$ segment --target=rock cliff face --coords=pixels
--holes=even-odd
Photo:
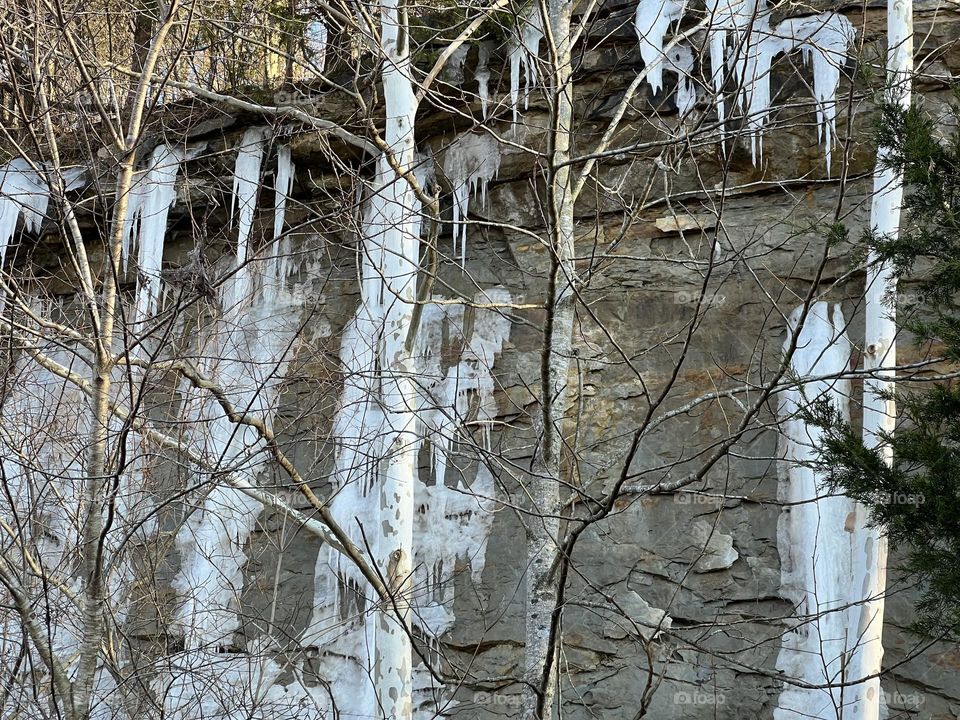
[[[569,512],[585,512],[624,475],[626,490],[607,519],[589,527],[577,544],[562,617],[561,688],[565,718],[630,718],[645,705],[650,718],[792,718],[811,701],[788,699],[779,672],[815,685],[796,656],[856,631],[843,622],[797,626],[806,601],[797,565],[819,515],[788,503],[794,478],[786,466],[777,397],[763,398],[763,385],[777,367],[792,311],[814,287],[832,326],[846,332],[857,364],[863,332],[863,275],[841,245],[833,248],[818,277],[829,228],[841,220],[855,237],[868,227],[875,111],[862,70],[883,46],[883,6],[829,4],[857,32],[850,59],[841,68],[832,158],[814,102],[825,82],[799,49],[773,59],[763,139],[728,98],[726,137],[719,134],[707,32],[697,29],[687,38],[694,70],[685,78],[666,65],[658,92],[647,82],[629,107],[613,153],[601,157],[575,207],[580,288],[571,377],[575,410],[565,423]],[[422,107],[416,126],[422,183],[441,188],[437,275],[416,344],[419,367],[414,623],[421,650],[447,677],[416,670],[420,713],[470,718],[519,717],[525,614],[524,484],[538,441],[535,422],[549,263],[542,241],[545,214],[540,161],[550,116],[526,64],[523,83],[511,85],[511,58],[505,47],[473,44],[447,79],[448,108]],[[237,402],[271,408],[280,444],[312,487],[358,518],[367,518],[363,448],[346,440],[390,423],[362,406],[363,383],[342,372],[364,351],[356,225],[360,213],[325,136],[275,127],[264,132],[258,167],[238,171],[239,232],[250,239],[250,285],[233,289],[250,302],[214,321],[201,306],[156,343],[227,359],[206,368],[233,388]],[[334,695],[342,717],[365,716],[374,705],[362,665],[364,630],[349,619],[365,605],[358,587],[338,584],[338,555],[280,515],[229,492],[164,507],[151,541],[158,563],[127,620],[145,658],[158,663],[153,688],[176,718],[233,711],[219,696],[258,696],[268,717],[307,716]],[[217,152],[248,146],[264,121],[223,108],[187,131],[190,145],[206,148],[183,163],[159,268],[165,303],[202,288],[238,229],[227,227],[231,163]],[[938,642],[914,658],[924,642],[907,633],[913,595],[907,590],[887,599],[883,688],[890,717],[960,718],[960,650]],[[651,50],[637,42],[637,5],[607,3],[576,69],[575,155],[590,151]],[[917,94],[933,112],[944,106],[960,69],[960,14],[923,1],[916,15]],[[300,503],[280,472],[243,437],[215,424],[190,442]],[[68,294],[69,273],[43,244],[13,248],[15,262],[31,263],[55,293]],[[649,493],[649,487],[696,470],[732,432],[742,437],[702,479],[673,493]],[[212,412],[182,387],[168,387],[155,412],[202,419]],[[191,485],[183,469],[172,462],[153,478],[158,499]],[[627,466],[631,443],[651,404],[673,382]],[[776,24],[812,11],[788,3],[775,8]],[[764,408],[746,428],[738,428],[745,405]],[[185,600],[211,608],[199,623]],[[283,196],[285,222],[276,226],[275,196]],[[855,379],[848,389],[855,418],[860,389]],[[821,703],[817,718],[840,717]],[[838,690],[819,699],[844,701]]]

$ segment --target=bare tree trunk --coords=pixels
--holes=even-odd
[[[93,388],[89,448],[84,496],[84,517],[81,543],[83,583],[83,640],[74,689],[73,706],[76,720],[88,717],[100,651],[105,595],[103,570],[104,498],[104,484],[114,471],[108,454],[109,428],[112,415],[111,396],[115,328],[118,310],[117,283],[121,268],[122,245],[129,197],[133,181],[137,148],[150,84],[149,80],[163,44],[176,16],[177,4],[175,0],[170,5],[167,17],[158,29],[145,60],[136,95],[131,107],[129,124],[117,184],[116,195],[99,311],[95,313],[94,321],[97,331],[91,384]]]
[[[545,720],[552,717],[556,700],[557,666],[555,612],[560,590],[556,563],[560,532],[562,425],[569,409],[571,396],[568,387],[574,317],[574,227],[572,174],[568,163],[573,125],[571,51],[571,4],[560,0],[552,0],[539,6],[548,13],[543,23],[552,71],[552,99],[555,104],[550,135],[548,186],[551,269],[546,306],[547,318],[544,330],[544,346],[541,356],[541,436],[529,486],[531,512],[528,523],[527,605],[525,670],[525,704],[528,716]]]
[[[868,679],[854,687],[853,718],[860,720],[878,720],[880,712],[880,674],[883,652],[882,639],[887,553],[887,540],[874,528],[867,527],[868,513],[866,506],[858,505],[854,533],[854,587],[862,599],[858,625],[851,630],[857,634],[848,643],[854,648],[848,666],[849,680]],[[894,389],[894,371],[889,369],[896,364],[895,302],[884,303],[885,297],[893,298],[896,291],[896,279],[890,266],[875,264],[876,257],[871,255],[866,287],[866,321],[864,367],[866,371],[877,370],[875,377],[864,381],[863,437],[868,446],[878,446],[888,464],[892,463],[892,448],[880,440],[880,433],[892,433],[895,426],[895,402],[880,395]],[[905,109],[909,107],[911,98],[911,76],[913,69],[912,0],[889,0],[887,15],[889,100]],[[903,185],[902,175],[882,166],[882,158],[889,150],[880,147],[876,172],[870,220],[875,233],[895,238],[899,230]]]

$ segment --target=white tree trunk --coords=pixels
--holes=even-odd
[[[853,687],[853,717],[859,720],[879,720],[881,702],[879,676],[883,652],[882,633],[886,576],[887,542],[876,529],[866,527],[867,509],[861,505],[857,507],[854,535],[854,592],[862,602],[854,637],[848,639],[848,645],[854,648],[849,659],[847,678],[853,681],[870,678]],[[892,368],[896,363],[895,291],[896,281],[889,265],[871,265],[867,276],[864,369]],[[889,0],[887,20],[888,44],[887,64],[890,101],[904,108],[909,108],[913,54],[912,27],[912,0]],[[881,398],[880,393],[893,389],[895,372],[891,369],[879,369],[875,377],[864,382],[863,437],[868,446],[879,446],[888,464],[892,461],[892,450],[888,445],[879,443],[878,432],[893,432],[895,421],[895,402]],[[871,223],[875,233],[894,238],[898,233],[903,192],[902,175],[882,167],[879,161],[888,150],[880,147],[874,181]]]
[[[541,373],[542,435],[536,455],[530,484],[531,516],[528,521],[527,600],[524,703],[528,717],[546,720],[552,717],[556,701],[557,667],[556,631],[552,626],[559,595],[561,581],[555,567],[560,533],[562,426],[570,404],[568,381],[574,322],[574,228],[572,179],[568,163],[573,125],[571,50],[571,4],[560,0],[551,0],[547,5],[549,16],[542,25],[548,26],[553,64],[551,82],[555,103],[549,176],[549,243],[551,254],[551,275],[547,301],[548,320],[544,332]],[[542,688],[543,696],[538,698],[534,692]]]

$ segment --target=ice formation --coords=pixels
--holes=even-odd
[[[430,649],[453,624],[453,583],[458,559],[469,562],[474,580],[482,573],[495,493],[493,478],[473,447],[490,449],[490,427],[496,412],[492,366],[510,330],[510,321],[492,309],[472,310],[461,305],[429,304],[424,308],[414,358],[418,381],[416,444],[429,458],[421,467],[415,489],[414,568],[413,624]],[[357,688],[356,678],[367,672],[370,623],[363,621],[363,581],[334,553],[324,549],[318,559],[314,616],[307,637],[325,651],[320,663],[343,712],[363,713],[373,699],[369,688]],[[337,438],[336,513],[359,520],[366,527],[377,527],[378,507],[369,501],[377,471],[375,459],[387,449],[377,443],[388,423],[375,399],[375,377],[368,373],[348,373],[334,430]],[[377,339],[367,333],[374,325],[369,314],[358,315],[341,339],[341,358],[345,367],[371,367]],[[436,682],[421,666],[415,676],[415,704],[423,708],[424,717],[433,717],[436,711]],[[476,304],[508,303],[511,295],[500,287],[476,294]],[[443,347],[460,348],[452,357]]]
[[[494,310],[470,310],[461,305],[431,305],[425,310],[417,357],[421,384],[419,388],[419,437],[428,459],[416,485],[415,566],[414,586],[418,589],[414,604],[414,625],[432,650],[454,623],[454,592],[458,561],[469,562],[472,581],[478,584],[484,569],[487,543],[494,516],[496,492],[493,477],[482,456],[491,446],[491,425],[497,413],[492,367],[510,331],[510,320]],[[425,717],[435,717],[439,689],[421,664],[414,691]],[[511,302],[510,293],[495,287],[472,298],[478,304],[502,304]],[[452,362],[442,352],[444,337],[463,348]],[[467,330],[469,313],[474,315],[472,332]],[[472,482],[468,481],[468,468],[474,468]]]
[[[73,679],[78,669],[78,651],[82,643],[83,617],[74,597],[83,590],[76,563],[80,553],[85,489],[89,480],[86,462],[92,414],[89,401],[83,391],[41,365],[28,360],[12,368],[10,389],[0,407],[0,451],[6,495],[0,506],[0,518],[24,530],[28,550],[46,571],[46,582],[27,585],[29,597],[45,629],[49,628],[48,643]],[[149,511],[154,506],[142,491],[140,439],[133,434],[127,435],[126,461],[114,487],[111,526],[103,536],[104,568],[110,614],[121,624],[129,608],[133,564],[126,552],[132,544],[144,542],[154,531]],[[45,692],[36,693],[37,688],[49,687],[48,680],[35,675],[45,664],[32,644],[23,649],[24,630],[20,618],[0,610],[0,663],[11,680],[7,702],[26,718],[46,717],[53,706]],[[91,720],[108,720],[123,716],[123,708],[110,672],[101,663],[95,673]],[[85,375],[90,357],[85,349],[52,342],[38,348],[50,360]],[[54,301],[30,303],[36,316],[59,319],[64,310]],[[122,370],[114,373],[114,399],[129,406],[126,388],[121,384]],[[120,438],[121,422],[110,421],[111,438]],[[29,659],[25,664],[16,662],[21,650]]]
[[[444,80],[452,85],[461,86],[465,80],[464,66],[468,56],[470,48],[469,43],[462,43],[453,52],[449,57],[443,69],[442,75]]]
[[[706,9],[709,17],[707,35],[707,42],[710,48],[711,78],[716,97],[718,120],[721,126],[721,137],[723,133],[722,127],[725,120],[725,100],[722,93],[726,65],[725,60],[728,37],[732,32],[734,48],[742,49],[745,44],[745,35],[755,17],[764,13],[765,0],[706,0]]]
[[[262,508],[260,503],[211,477],[200,507],[187,515],[175,540],[181,556],[180,570],[173,582],[179,601],[174,620],[184,638],[185,651],[171,660],[170,674],[159,679],[154,689],[164,696],[164,706],[168,716],[187,719],[202,711],[216,718],[249,717],[251,703],[276,718],[310,717],[307,709],[314,704],[308,692],[275,685],[281,668],[267,656],[221,651],[233,644],[233,636],[239,625],[239,598],[244,586],[245,546]],[[292,337],[296,331],[300,305],[271,272],[259,282],[252,274],[248,245],[265,135],[261,129],[247,133],[237,156],[234,186],[241,215],[233,278],[223,286],[221,302],[222,312],[197,342],[198,369],[221,387],[234,406],[271,424]],[[184,413],[194,429],[190,441],[194,449],[219,467],[246,478],[252,485],[266,458],[261,438],[255,429],[234,424],[210,393],[184,388]],[[279,176],[293,171],[281,154]],[[267,254],[276,259],[276,239]]]
[[[762,153],[762,133],[771,105],[770,70],[776,55],[800,49],[805,62],[813,64],[813,92],[816,102],[818,137],[824,144],[828,174],[830,170],[837,111],[836,97],[841,72],[856,34],[852,23],[843,16],[833,12],[799,18],[789,18],[773,28],[766,0],[707,0],[706,7],[709,17],[707,33],[711,65],[711,76],[722,138],[727,106],[722,91],[728,69],[740,88],[737,100],[743,112],[750,135],[752,156],[755,164]],[[663,68],[677,71],[678,76],[677,109],[692,107],[696,97],[690,71],[693,65],[692,54],[664,52],[664,40],[670,25],[680,19],[686,7],[686,0],[640,0],[636,8],[635,23],[641,54],[648,72],[647,79],[655,93],[661,89]]]
[[[277,168],[275,178],[274,232],[273,238],[278,239],[282,232],[285,219],[286,204],[293,187],[294,173],[295,169],[289,145],[279,146],[277,158]]]
[[[482,204],[486,202],[486,190],[489,183],[498,174],[500,161],[500,149],[495,138],[487,133],[465,133],[457,138],[446,150],[443,162],[443,170],[452,187],[453,199],[452,219],[453,225],[454,257],[459,256],[461,265],[465,264],[467,227],[466,223],[471,195],[478,195]]]
[[[200,511],[192,513],[186,520],[177,537],[177,546],[181,554],[181,568],[173,584],[181,601],[176,614],[176,620],[185,637],[187,649],[203,652],[215,651],[231,646],[233,633],[239,628],[238,610],[240,593],[243,587],[243,568],[247,560],[243,548],[262,508],[257,502],[235,490],[216,487],[210,491]],[[224,453],[224,464],[228,466],[243,459],[237,456],[243,454],[228,446],[221,448],[216,446],[218,428],[211,428],[211,453]]]
[[[375,563],[387,568],[393,540],[398,536],[393,524],[408,519],[411,536],[413,518],[398,519],[395,515],[401,493],[408,492],[411,506],[413,487],[398,487],[415,462],[411,408],[404,407],[412,390],[411,373],[380,370],[402,359],[411,306],[399,299],[412,297],[415,291],[419,238],[419,206],[406,181],[398,178],[383,156],[364,208],[361,245],[361,300],[355,315],[342,332],[340,354],[343,376],[342,400],[333,425],[335,467],[331,480],[336,491],[329,507],[359,547],[370,546]],[[341,712],[361,714],[376,706],[380,688],[371,683],[356,684],[356,678],[367,676],[373,666],[367,655],[367,648],[395,650],[383,630],[395,621],[384,610],[364,618],[368,585],[354,564],[336,551],[324,546],[318,558],[314,615],[305,642],[323,647],[322,672],[328,673]],[[416,158],[410,157],[404,164],[413,165]],[[383,497],[390,491],[396,497]]]
[[[410,183],[398,174],[385,154],[378,157],[376,174],[364,207],[360,245],[360,304],[342,334],[340,355],[343,377],[341,404],[333,424],[334,464],[331,480],[335,492],[328,508],[358,547],[368,547],[373,564],[386,570],[387,584],[406,589],[412,572],[416,457],[415,374],[406,337],[412,324],[419,267],[421,209]],[[402,599],[396,608],[379,607],[366,614],[370,589],[355,564],[325,545],[318,560],[316,603],[307,642],[322,647],[321,670],[329,679],[340,713],[362,714],[377,706],[385,716],[407,716],[412,693],[411,641],[405,625],[408,614]],[[383,0],[384,18],[382,43],[389,57],[383,71],[383,91],[386,109],[384,139],[399,167],[416,170],[413,127],[417,106],[409,58],[400,50],[396,0]],[[356,682],[370,676],[372,683]]]
[[[675,103],[679,116],[682,120],[695,106],[697,98],[696,87],[693,77],[694,57],[692,48],[685,44],[678,44],[666,52],[666,69],[676,73],[678,78],[675,96]]]
[[[45,181],[24,159],[14,158],[0,169],[0,266],[2,266],[8,246],[14,235],[19,218],[23,219],[24,227],[27,232],[37,232],[46,213],[49,197],[49,191]]]
[[[239,266],[247,261],[249,235],[251,230],[257,195],[260,187],[260,174],[266,138],[266,128],[250,128],[243,135],[237,154],[233,177],[233,193],[231,203],[231,217],[236,211],[238,218],[237,260]]]
[[[90,425],[89,409],[84,394],[42,366],[27,362],[15,370],[16,383],[0,409],[3,425],[2,440],[4,480],[16,509],[21,512],[30,509],[20,520],[14,517],[8,499],[2,503],[4,520],[26,525],[26,530],[44,567],[66,580],[69,592],[81,589],[71,564],[79,542],[81,522],[80,511],[85,474],[85,431]],[[51,615],[51,644],[65,657],[71,657],[80,643],[81,617],[77,609],[57,584],[51,584],[46,590],[44,600],[37,599],[37,608],[48,602]],[[82,363],[69,352],[53,346],[43,348],[57,363],[77,368]],[[8,642],[16,643],[24,632],[18,627],[11,639],[8,628],[4,628],[4,655]]]
[[[470,558],[473,577],[478,582],[483,568],[486,540],[492,520],[492,504],[495,492],[490,473],[482,461],[478,463],[474,483],[467,483],[461,469],[450,462],[457,456],[470,457],[469,445],[474,442],[483,450],[491,450],[491,425],[497,413],[494,395],[495,384],[491,369],[510,331],[510,320],[494,310],[475,310],[472,333],[467,331],[467,309],[462,305],[431,305],[425,310],[417,355],[419,362],[418,369],[421,379],[419,410],[421,442],[429,443],[429,464],[418,485],[418,533],[422,540],[417,547],[417,572],[422,574],[415,586],[425,588],[431,599],[419,607],[423,620],[422,627],[429,637],[440,637],[450,624],[431,624],[446,615],[439,612],[427,612],[429,608],[443,606],[452,600],[453,565],[457,558]],[[501,287],[476,294],[476,304],[507,304],[512,300],[510,294]],[[458,360],[446,368],[441,350],[444,346],[444,334],[454,342],[464,344]],[[478,429],[474,439],[466,433],[467,422]],[[467,451],[457,449],[460,441],[464,442]]]
[[[289,252],[290,242],[288,237],[282,237],[287,205],[293,186],[295,169],[289,145],[279,146],[277,157],[277,166],[275,180],[273,243],[266,250],[263,266],[261,291],[270,292],[270,287],[283,284],[289,272],[290,259]]]
[[[154,149],[148,160],[146,169],[136,175],[129,191],[122,250],[126,268],[129,264],[132,239],[136,237],[140,285],[136,310],[138,323],[150,316],[155,309],[160,297],[161,285],[161,264],[165,241],[168,213],[176,198],[176,180],[185,152],[161,144]]]
[[[481,103],[481,114],[483,119],[487,120],[489,109],[489,82],[491,76],[489,66],[490,47],[489,43],[484,42],[479,44],[478,49],[478,63],[475,73],[475,77],[478,87],[477,93]]]
[[[234,186],[241,215],[236,263],[232,279],[224,285],[221,317],[211,327],[200,356],[207,359],[199,369],[222,386],[233,404],[254,416],[270,420],[291,328],[290,301],[276,292],[255,295],[247,249],[248,235],[253,214],[259,171],[264,135],[260,129],[248,132],[237,157]],[[242,549],[260,510],[260,504],[236,490],[215,482],[204,502],[202,511],[190,514],[177,538],[183,560],[181,572],[174,584],[184,598],[176,617],[187,638],[187,648],[198,649],[226,645],[238,624],[235,602],[242,584],[242,568],[246,560]],[[187,410],[200,432],[197,441],[205,455],[236,472],[254,475],[263,458],[252,460],[261,444],[257,431],[247,426],[236,426],[208,392],[193,393]]]
[[[744,78],[744,91],[742,97],[748,126],[751,130],[751,142],[755,164],[764,125],[770,109],[770,71],[773,60],[777,55],[799,49],[804,60],[813,66],[813,89],[816,102],[818,138],[824,145],[828,173],[830,168],[837,109],[836,100],[841,70],[845,66],[848,49],[855,37],[855,31],[849,20],[835,13],[824,13],[816,16],[787,19],[771,30],[767,13],[757,18],[742,58],[735,62],[736,73]]]
[[[750,133],[752,161],[755,165],[762,151],[762,130],[770,110],[770,71],[775,56],[790,49],[790,41],[775,35],[769,27],[769,14],[764,14],[757,17],[750,32],[746,35],[741,51],[732,59],[735,77],[738,81],[742,79],[743,87],[739,99]]]
[[[803,48],[805,58],[812,58],[814,89],[817,102],[818,136],[824,145],[828,173],[830,168],[833,142],[836,130],[837,102],[836,98],[842,69],[846,63],[848,51],[855,39],[855,28],[848,19],[835,13],[825,13],[802,21],[809,34],[805,38]],[[792,33],[792,37],[798,37],[800,33]]]
[[[664,54],[663,47],[666,34],[670,25],[678,21],[683,15],[686,5],[686,0],[640,0],[636,9],[634,25],[640,44],[640,51],[647,73],[647,81],[655,93],[662,88],[662,78]]]
[[[843,682],[843,665],[847,649],[857,642],[855,617],[849,607],[853,549],[847,523],[854,504],[843,495],[829,496],[821,484],[822,478],[804,463],[815,459],[822,430],[806,424],[796,413],[820,399],[827,399],[847,418],[850,383],[845,379],[810,380],[782,393],[779,411],[784,449],[781,465],[781,501],[790,504],[781,516],[778,529],[783,594],[797,606],[798,624],[784,638],[776,666],[790,678],[814,685]],[[839,306],[820,301],[811,307],[799,336],[791,367],[799,379],[840,374],[849,369],[850,345],[845,334],[846,323]],[[787,684],[781,693],[774,717],[779,720],[833,717],[840,706],[842,687],[823,689],[803,688]],[[796,330],[803,307],[791,313],[786,348]]]
[[[543,32],[538,4],[533,4],[529,10],[519,18],[519,40],[515,38],[511,43],[509,52],[510,70],[510,92],[514,124],[518,120],[520,89],[520,77],[522,68],[524,75],[524,109],[528,106],[529,94],[531,89],[537,84],[537,61],[540,43],[543,38]]]
[[[375,357],[379,386],[375,400],[381,404],[385,415],[384,454],[380,456],[378,479],[379,519],[373,528],[372,561],[386,571],[387,581],[407,599],[412,571],[416,454],[414,445],[415,417],[413,408],[415,375],[410,363],[407,339],[413,320],[419,270],[421,210],[411,184],[394,169],[394,163],[381,153],[362,244],[363,253],[371,259],[378,276],[363,274],[362,303],[378,322],[373,328],[379,341]],[[386,120],[383,138],[397,166],[409,170],[416,168],[415,123],[418,104],[410,57],[400,34],[400,0],[381,0],[381,43],[386,51],[382,80]],[[403,599],[395,610],[385,606],[374,611],[370,625],[374,627],[376,661],[372,667],[377,705],[386,717],[409,715],[413,685],[411,659],[414,647],[407,628],[409,608]],[[364,545],[360,530],[349,516],[344,523],[354,527],[353,540],[359,547]]]

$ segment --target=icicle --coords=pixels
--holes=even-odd
[[[315,70],[322,73],[325,69],[325,65],[328,35],[328,31],[326,26],[321,20],[313,20],[307,26],[305,36],[305,44],[308,58],[313,65]]]
[[[139,218],[138,247],[138,268],[142,283],[138,289],[136,306],[138,322],[143,321],[155,311],[160,295],[161,277],[160,273],[165,240],[168,213],[176,198],[175,184],[184,153],[161,144],[151,153],[147,168],[138,180],[135,189],[131,189],[131,199],[128,203],[127,215],[131,223]]]
[[[243,264],[247,258],[248,239],[256,203],[256,197],[260,184],[260,175],[266,132],[264,128],[251,128],[244,133],[235,162],[233,181],[233,194],[231,204],[231,217],[236,207],[239,213],[238,228],[237,259],[239,264]]]
[[[536,85],[538,77],[537,60],[539,53],[539,46],[543,36],[539,12],[531,14],[523,30],[522,41],[525,52],[522,58],[525,71],[524,96],[524,109],[528,108],[530,90]]]
[[[686,0],[640,0],[636,8],[634,25],[640,42],[640,51],[647,73],[646,79],[654,93],[659,92],[662,86],[663,58],[663,41],[669,26],[681,18],[686,7]]]
[[[828,399],[844,417],[848,417],[849,379],[807,381],[783,392],[778,413],[782,424],[783,459],[779,499],[790,506],[779,518],[777,542],[781,558],[782,594],[798,607],[797,627],[785,635],[776,667],[793,679],[816,687],[840,681],[847,652],[860,641],[856,633],[855,607],[849,609],[852,537],[846,526],[854,504],[845,496],[827,496],[820,475],[806,464],[815,459],[823,430],[806,424],[797,413],[821,399]],[[809,308],[791,363],[796,376],[802,379],[817,376],[835,376],[849,370],[850,344],[845,335],[846,323],[840,308],[820,301]],[[833,716],[837,707],[842,707],[842,687],[825,689],[805,688],[787,684],[781,692],[773,717],[777,720],[797,720]],[[802,306],[791,313],[785,349],[789,348],[802,312]]]
[[[426,190],[436,185],[436,163],[432,150],[429,146],[425,146],[423,150],[415,153],[414,168],[414,175],[417,182],[422,189]],[[422,211],[410,225],[410,231],[412,235],[419,238],[421,233],[424,216]]]
[[[500,161],[500,151],[497,141],[489,134],[465,133],[452,143],[446,151],[443,164],[444,172],[453,189],[453,234],[455,255],[459,251],[461,265],[465,265],[466,243],[466,225],[464,221],[468,218],[470,195],[479,194],[481,202],[485,202],[487,185],[498,173]]]
[[[708,32],[708,38],[710,49],[712,86],[715,94],[719,128],[722,145],[725,149],[725,100],[722,92],[724,63],[724,48],[726,40],[726,31],[712,25]]]
[[[291,155],[291,148],[287,145],[279,147],[277,155],[277,167],[275,176],[274,225],[273,241],[266,250],[263,266],[261,289],[264,294],[272,294],[280,290],[288,274],[289,262],[289,238],[281,238],[285,217],[286,204],[293,187],[295,168]]]
[[[752,160],[755,166],[760,153],[760,131],[767,115],[770,101],[770,69],[773,57],[783,50],[783,43],[772,35],[770,27],[770,14],[765,8],[765,3],[754,0],[735,0],[719,9],[724,39],[728,29],[734,36],[735,53],[727,60],[735,80],[742,84],[737,100],[746,117],[746,124],[750,131]],[[722,84],[722,77],[715,76],[715,82]]]
[[[46,213],[49,200],[48,188],[44,180],[23,159],[15,158],[0,169],[0,265],[3,264],[7,248],[14,235],[18,221],[22,216],[26,232],[37,232]]]
[[[724,59],[728,33],[734,32],[734,41],[736,46],[747,45],[743,40],[744,31],[749,29],[754,16],[762,16],[765,12],[765,0],[706,0],[706,8],[709,18],[709,26],[707,32],[707,39],[710,49],[712,85],[716,96],[718,118],[721,140],[725,145],[724,123],[725,119],[725,103],[722,91],[726,66]],[[736,66],[737,58],[730,58],[731,65]],[[741,46],[741,51],[747,48]]]
[[[534,4],[520,19],[520,40],[514,39],[511,43],[509,54],[510,66],[510,89],[514,124],[518,119],[518,113],[521,66],[524,71],[524,109],[528,108],[529,92],[535,86],[537,79],[537,61],[540,43],[543,38],[542,26],[538,5]]]
[[[478,94],[481,104],[481,114],[483,119],[486,120],[488,116],[489,96],[489,88],[490,74],[489,65],[490,47],[488,43],[484,42],[479,45],[478,50],[478,63],[475,76],[478,86]]]
[[[250,273],[246,265],[248,250],[249,235],[252,225],[257,195],[260,185],[260,174],[266,136],[266,128],[250,128],[244,134],[236,157],[233,179],[233,193],[231,201],[231,217],[236,207],[238,214],[238,232],[236,260],[238,269],[229,282],[225,284],[223,302],[225,308],[233,308],[240,299],[247,296],[249,291]]]
[[[848,19],[835,13],[827,13],[818,17],[821,26],[810,36],[807,45],[813,61],[814,90],[817,100],[818,136],[824,144],[828,176],[831,165],[833,139],[835,135],[837,108],[836,95],[838,90],[841,71],[846,63],[848,51],[855,39],[855,28]]]
[[[128,191],[126,213],[123,223],[123,232],[121,242],[121,257],[123,261],[123,268],[125,273],[129,268],[133,238],[136,233],[136,221],[140,215],[142,198],[140,188],[147,171],[141,171],[136,173]]]
[[[279,147],[277,161],[277,167],[275,179],[275,204],[274,227],[274,239],[278,238],[282,232],[285,216],[286,202],[292,190],[293,184],[295,167],[293,163],[289,144]]]
[[[770,30],[768,14],[757,18],[742,58],[735,61],[736,73],[743,73],[744,85],[741,99],[751,133],[751,145],[755,165],[759,154],[758,147],[762,142],[763,127],[769,114],[770,100],[770,69],[774,58],[780,53],[800,48],[807,63],[812,60],[818,124],[818,139],[824,143],[828,174],[830,169],[836,114],[836,96],[841,69],[845,63],[848,49],[855,36],[855,31],[849,20],[833,12],[811,17],[789,19],[779,24],[775,30]]]
[[[752,31],[747,39],[742,58],[736,59],[737,77],[743,77],[743,88],[740,97],[741,106],[746,116],[746,124],[750,131],[752,161],[756,166],[758,158],[762,153],[762,130],[769,112],[771,94],[770,89],[770,74],[773,60],[776,55],[791,49],[793,41],[775,36],[771,31],[769,25],[769,15],[757,18]]]
[[[685,44],[678,44],[668,51],[666,56],[667,62],[667,69],[677,74],[678,79],[675,97],[675,102],[681,121],[693,109],[696,103],[697,95],[692,73],[694,65],[694,55],[691,47]]]

